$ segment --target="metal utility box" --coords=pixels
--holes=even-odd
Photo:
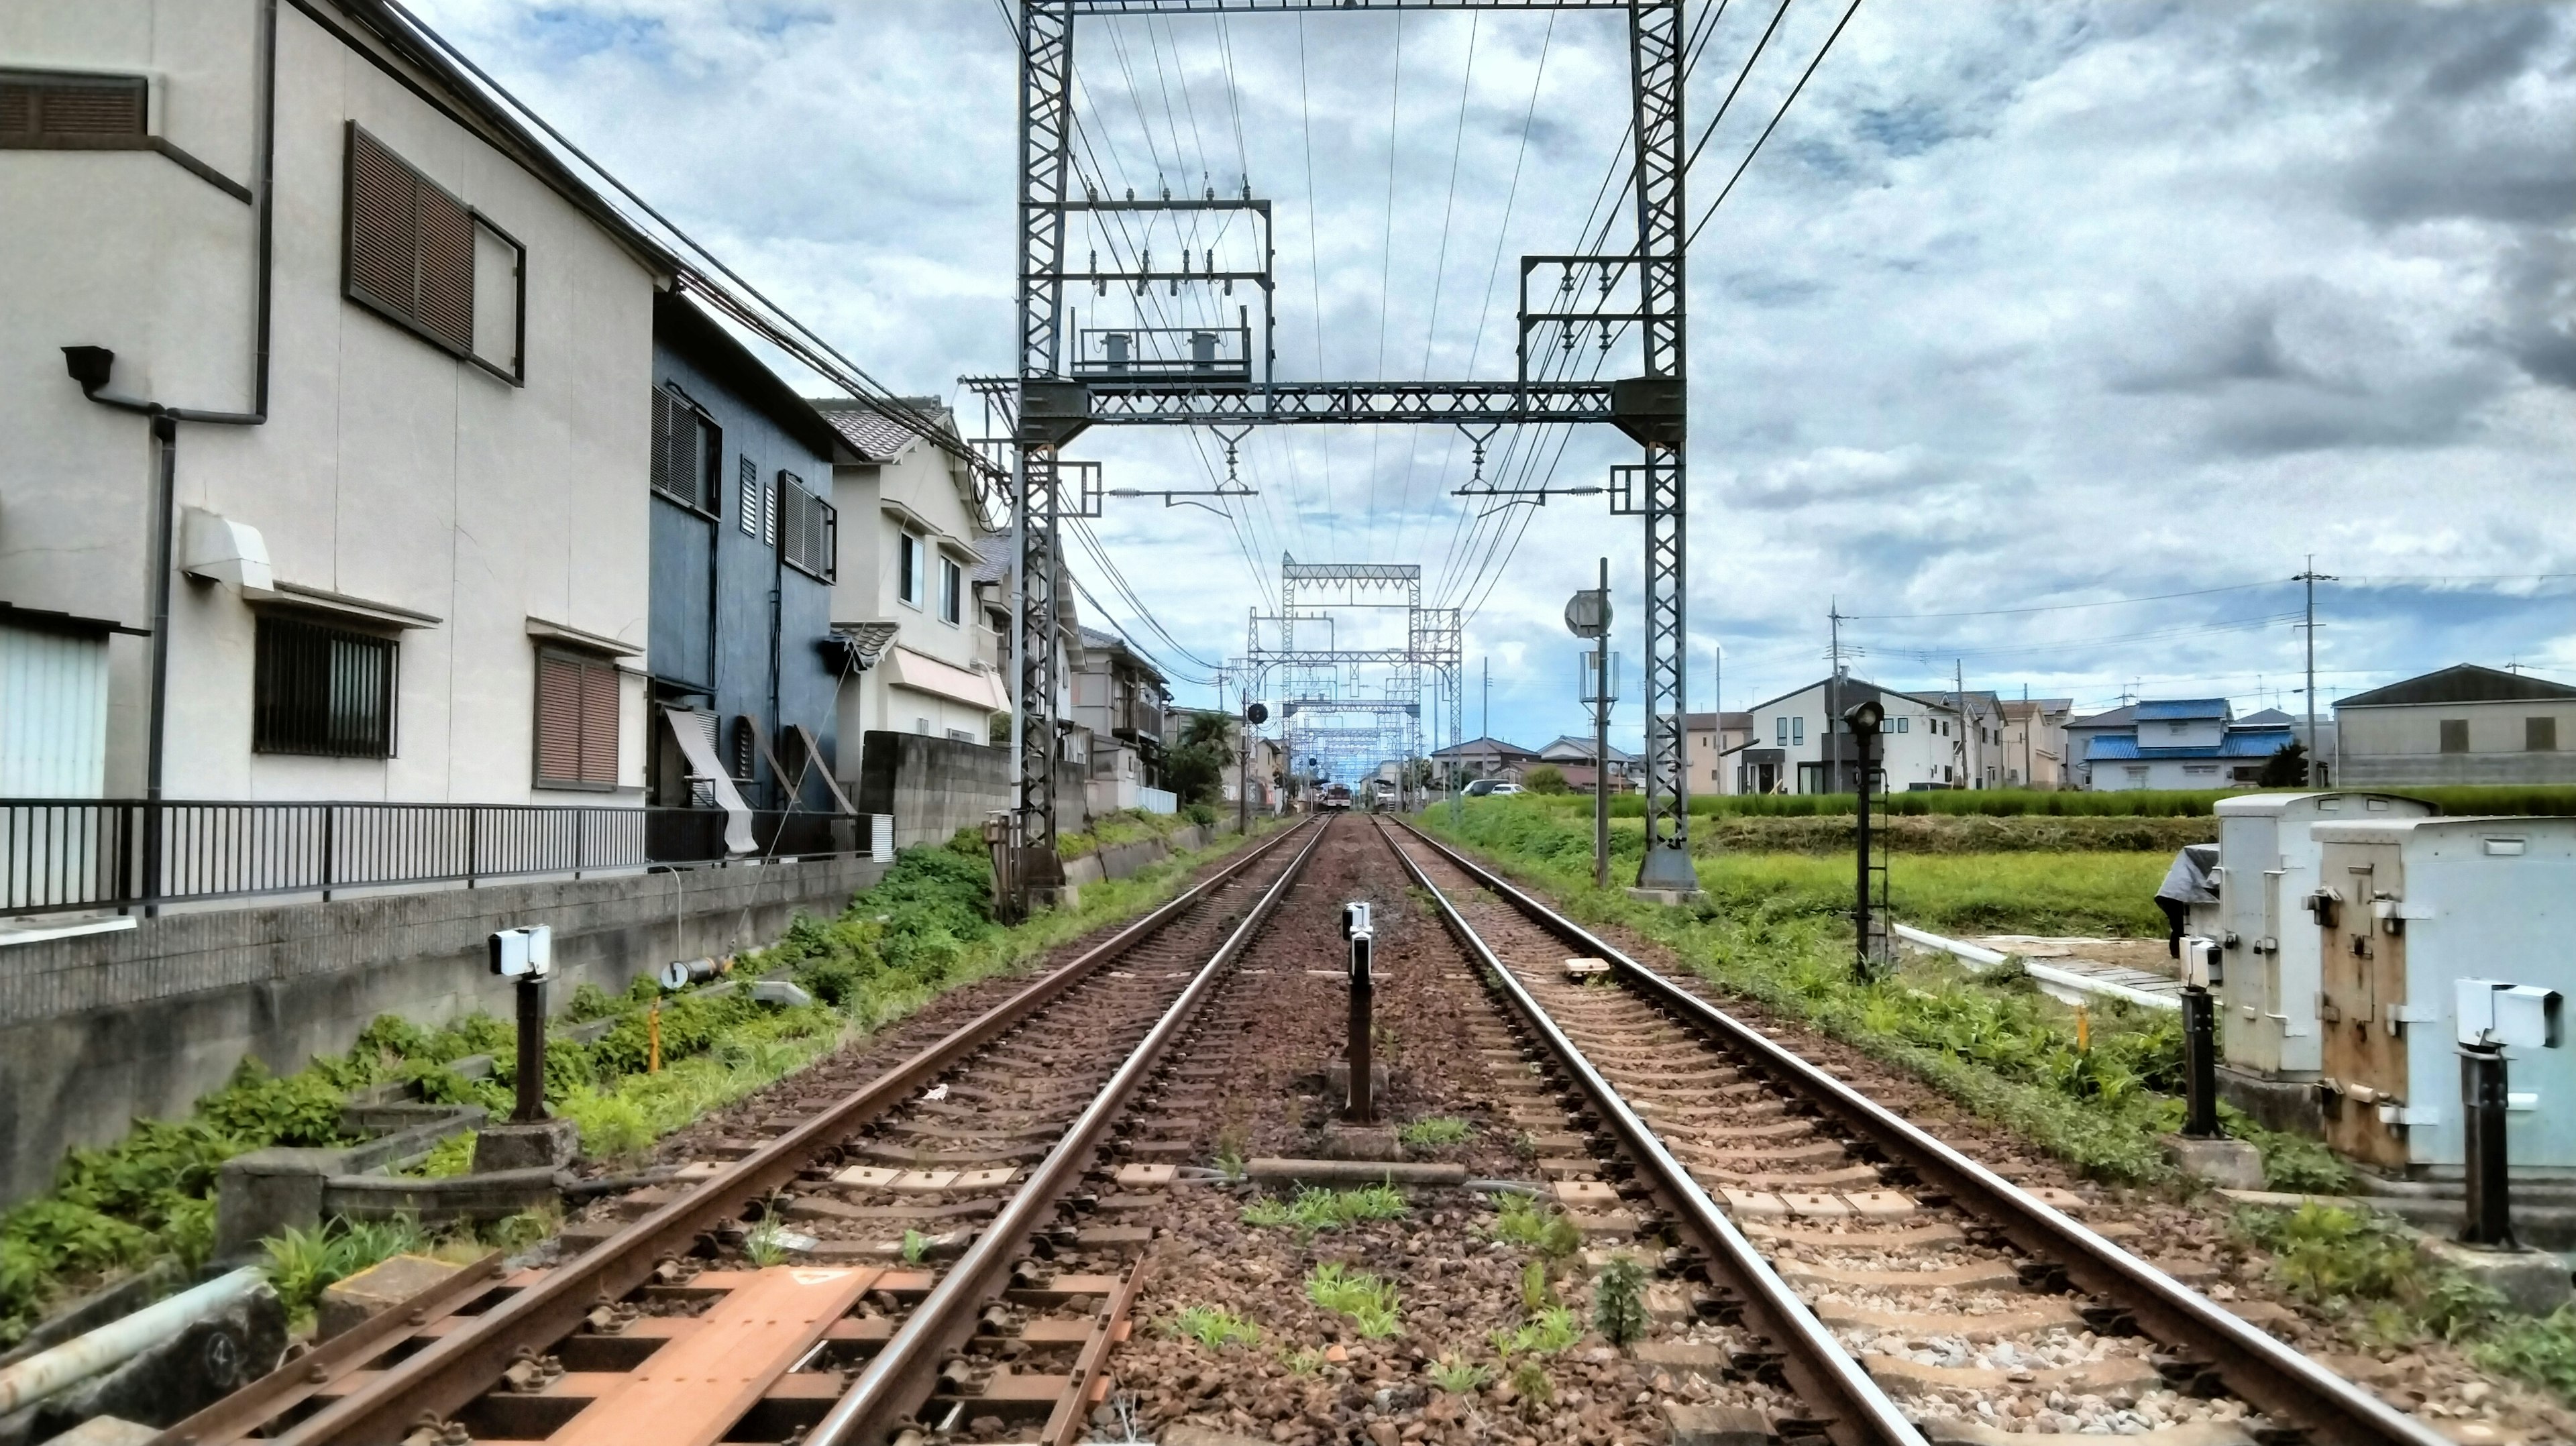
[[[2221,799],[2213,807],[2220,826],[2219,903],[2193,907],[2190,932],[2220,941],[2224,951],[2220,992],[2223,1070],[2247,1082],[2304,1086],[2313,1083],[2322,1067],[2316,1009],[2321,984],[2317,933],[2299,901],[2316,889],[2318,850],[2309,828],[2313,823],[2426,817],[2435,811],[2420,800],[2359,792],[2264,793]],[[2223,1093],[2242,1095],[2236,1080],[2221,1079]],[[2230,1099],[2260,1116],[2270,1113],[2234,1097]]]
[[[2490,817],[2315,823],[2308,830],[2319,852],[2317,881],[2293,907],[2314,938],[2321,962],[2319,1091],[2327,1143],[2350,1158],[2395,1175],[2456,1177],[2466,1159],[2457,1035],[2463,1024],[2501,1028],[2509,1074],[2508,1155],[2516,1175],[2576,1176],[2576,1050],[2553,1044],[2557,996],[2576,991],[2576,818]],[[2493,1015],[2461,1020],[2461,980],[2483,981],[2476,1004]]]

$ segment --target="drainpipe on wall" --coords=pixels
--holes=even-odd
[[[111,379],[115,353],[104,346],[80,345],[63,346],[68,373],[92,402],[147,416],[158,453],[147,749],[143,897],[156,897],[159,889],[168,681],[168,632],[174,564],[178,422],[248,427],[265,424],[268,412],[271,351],[277,31],[277,0],[266,0],[261,11],[260,59],[261,71],[260,151],[255,189],[255,335],[251,409],[245,413],[174,407],[102,391]],[[157,915],[157,905],[146,904],[146,916]]]

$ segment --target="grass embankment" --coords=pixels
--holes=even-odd
[[[831,920],[800,917],[776,945],[739,956],[737,971],[787,970],[816,997],[811,1007],[758,1005],[745,991],[664,995],[648,978],[620,997],[587,985],[574,992],[556,1027],[614,1016],[618,1022],[594,1044],[549,1038],[545,1093],[554,1111],[579,1123],[584,1153],[603,1160],[639,1157],[657,1138],[804,1067],[848,1041],[901,1019],[946,990],[1017,967],[1051,946],[1169,899],[1199,862],[1236,845],[1231,837],[1200,853],[1175,856],[1129,879],[1084,888],[1080,907],[1003,929],[986,917],[990,870],[981,845],[964,836],[947,846],[906,849],[883,880]],[[507,1111],[515,1084],[513,1026],[479,1012],[433,1030],[387,1015],[373,1022],[347,1054],[321,1057],[285,1078],[246,1058],[228,1086],[202,1098],[186,1120],[138,1120],[124,1141],[69,1153],[52,1192],[0,1213],[0,1345],[17,1341],[50,1304],[122,1274],[167,1260],[192,1270],[212,1251],[218,1169],[233,1154],[269,1147],[343,1144],[342,1113],[351,1091],[390,1080],[416,1081],[425,1098]],[[324,1231],[270,1242],[270,1272],[295,1305],[305,1305],[329,1283],[425,1238],[415,1227],[351,1227],[335,1220]],[[426,1174],[459,1173],[470,1163],[470,1137],[457,1137],[415,1168]],[[497,1061],[493,1077],[467,1080],[450,1066],[477,1053]],[[649,1072],[649,1016],[658,1001],[662,1069]],[[486,1237],[517,1244],[540,1222],[514,1221]]]
[[[2343,1322],[2345,1331],[2365,1348],[2404,1347],[2428,1335],[2455,1343],[2478,1368],[2534,1384],[2576,1404],[2576,1307],[2565,1307],[2545,1319],[2515,1315],[2498,1292],[2427,1257],[2410,1234],[2387,1217],[2330,1206],[2308,1205],[2293,1211],[2248,1208],[2238,1211],[2232,1226],[2242,1240],[2271,1254],[2273,1279],[2320,1314]]]
[[[1138,809],[1120,810],[1094,817],[1086,831],[1063,834],[1059,840],[1059,856],[1066,858],[1083,857],[1100,849],[1150,839],[1169,840],[1177,831],[1194,826],[1213,827],[1224,817],[1215,806],[1195,803],[1181,806],[1175,813],[1160,814]]]
[[[2252,790],[2053,791],[2021,789],[1943,789],[1875,796],[1872,809],[1907,815],[2173,817],[2209,815],[2216,800],[2242,795]],[[2447,814],[2576,815],[2576,786],[2495,786],[2402,786],[2370,790],[2427,800]],[[1856,797],[1846,793],[1814,795],[1693,795],[1689,802],[1692,815],[1792,817],[1854,813]],[[1644,800],[1635,794],[1613,797],[1613,816],[1642,817]],[[1554,806],[1589,813],[1589,796],[1558,795],[1549,800]]]
[[[2186,844],[2216,842],[2219,822],[2210,816],[1901,815],[1887,818],[1873,813],[1873,844],[1903,858],[1930,855],[2097,852],[2147,852],[2166,858]],[[1781,852],[1851,855],[1858,831],[1855,814],[1791,816],[1719,816],[1693,819],[1692,840],[1696,853]],[[1642,820],[1615,820],[1612,828],[1642,830]]]

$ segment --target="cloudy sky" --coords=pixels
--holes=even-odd
[[[1717,649],[1733,708],[1818,677],[1837,606],[1863,675],[1896,688],[1947,682],[2112,706],[2125,690],[2301,708],[2297,571],[2319,569],[2318,691],[2325,699],[2464,659],[2576,679],[2576,11],[2536,3],[1938,3],[1868,0],[1690,249],[1690,705],[1708,707]],[[1625,247],[1626,41],[1615,15],[1376,13],[1084,22],[1076,38],[1082,171],[1107,191],[1251,192],[1271,202],[1281,378],[1509,376],[1520,254]],[[1012,369],[1016,88],[1012,37],[995,1],[414,0],[421,14],[693,235],[893,387],[966,399],[957,378]],[[1114,501],[1095,532],[1116,575],[1077,550],[1086,587],[1184,679],[1242,649],[1249,610],[1276,611],[1278,558],[1420,563],[1431,600],[1468,609],[1466,730],[1481,729],[1480,668],[1491,660],[1492,731],[1530,744],[1581,727],[1562,601],[1610,557],[1630,682],[1615,733],[1633,743],[1639,531],[1591,495],[1499,508],[1452,492],[1477,482],[1473,444],[1452,429],[1270,429],[1241,441],[1233,475],[1260,494],[1226,516],[1146,498]],[[1691,134],[1717,123],[1687,180],[1695,217],[1721,192],[1842,13],[1842,0],[1738,0],[1710,23],[1690,81]],[[1225,441],[1158,428],[1096,429],[1077,444],[1116,488],[1210,488],[1227,476]],[[1482,480],[1495,487],[1591,487],[1634,452],[1601,432],[1494,436]],[[1206,220],[1074,235],[1073,261],[1254,264],[1255,228]],[[1227,323],[1259,293],[1076,294],[1085,326]],[[1585,377],[1634,370],[1633,338],[1536,336],[1533,365]]]

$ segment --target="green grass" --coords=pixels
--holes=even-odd
[[[1520,1194],[1506,1193],[1498,1196],[1498,1216],[1489,1228],[1493,1237],[1550,1259],[1568,1257],[1581,1247],[1580,1233],[1564,1215]]]
[[[2539,1318],[2513,1314],[2495,1290],[2442,1266],[2421,1252],[2400,1224],[2374,1213],[2310,1204],[2293,1211],[2241,1208],[2231,1222],[2237,1235],[2272,1254],[2272,1278],[2323,1316],[2340,1319],[2361,1344],[2403,1346],[2428,1335],[2455,1342],[2479,1368],[2532,1384],[2576,1405],[2576,1306]]]
[[[1475,1134],[1475,1126],[1469,1121],[1452,1117],[1432,1117],[1414,1121],[1403,1126],[1398,1133],[1399,1141],[1410,1148],[1434,1148],[1463,1144]]]
[[[1216,1351],[1235,1345],[1257,1346],[1264,1336],[1259,1326],[1222,1308],[1207,1306],[1189,1306],[1163,1323],[1164,1332],[1173,1338],[1194,1340],[1205,1349]]]
[[[1494,1329],[1488,1337],[1497,1353],[1504,1356],[1553,1354],[1575,1343],[1581,1337],[1581,1325],[1572,1310],[1564,1305],[1550,1305],[1532,1313],[1531,1319],[1518,1327]]]
[[[1467,1361],[1455,1354],[1443,1354],[1437,1361],[1425,1368],[1426,1378],[1437,1388],[1453,1395],[1464,1395],[1476,1392],[1493,1379],[1493,1368]]]
[[[1907,792],[1873,798],[1873,807],[1901,815],[1923,814],[2177,817],[2209,815],[2215,801],[2252,790],[2191,790],[2104,792],[1991,789]],[[2451,814],[2576,814],[2576,786],[2401,786],[2376,791],[2423,799]],[[1695,816],[1795,816],[1841,814],[1856,811],[1854,794],[1816,795],[1692,796],[1689,807]],[[1537,806],[1590,815],[1589,796],[1540,797],[1526,794],[1512,798],[1469,800],[1469,807]],[[1613,817],[1642,817],[1643,798],[1631,795],[1612,798]]]
[[[1342,1229],[1355,1224],[1404,1217],[1410,1210],[1401,1192],[1387,1184],[1344,1190],[1304,1188],[1287,1201],[1265,1195],[1246,1207],[1240,1216],[1245,1224],[1263,1228],[1293,1227],[1306,1234]]]
[[[1393,1283],[1380,1277],[1351,1270],[1337,1262],[1323,1262],[1314,1267],[1305,1281],[1306,1296],[1318,1307],[1351,1317],[1363,1339],[1381,1339],[1401,1334],[1401,1296]]]
[[[352,1222],[336,1219],[313,1231],[290,1228],[283,1236],[267,1240],[263,1270],[293,1320],[310,1315],[326,1288],[396,1255],[424,1252],[431,1242],[416,1222],[406,1219]]]

